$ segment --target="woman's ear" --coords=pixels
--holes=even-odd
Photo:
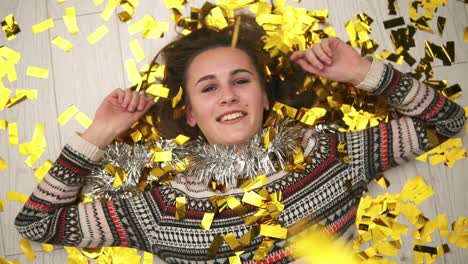
[[[186,118],[186,122],[189,126],[194,127],[196,126],[196,122],[194,118],[192,113],[192,109],[191,106],[187,106],[185,110]]]

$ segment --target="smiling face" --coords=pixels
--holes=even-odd
[[[228,145],[244,143],[261,130],[264,109],[268,108],[268,97],[261,85],[260,78],[253,63],[248,55],[243,50],[227,47],[217,47],[205,51],[194,57],[187,71],[186,84],[186,91],[189,101],[186,112],[187,122],[191,127],[198,126],[210,144],[221,144]]]

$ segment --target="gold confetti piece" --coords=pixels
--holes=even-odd
[[[304,235],[297,239],[292,240],[288,242],[292,250],[292,254],[296,259],[300,259],[306,263],[322,264],[337,263],[356,264],[360,263],[352,251],[350,247],[341,245],[330,237],[330,235],[317,231],[306,231]]]
[[[172,152],[170,151],[157,151],[156,153],[155,151],[151,159],[151,162],[167,162],[172,161]]]
[[[54,250],[54,246],[50,244],[42,243],[41,245],[45,253],[46,252],[52,252]]]
[[[383,24],[384,24],[384,28],[387,29],[400,26],[405,25],[405,21],[404,21],[403,17],[400,17],[396,18],[384,21]]]
[[[79,28],[78,28],[76,16],[75,7],[69,7],[67,8],[66,9],[64,17],[63,15],[63,20],[68,30],[71,35],[75,34],[79,32]]]
[[[379,175],[381,176],[376,177],[375,181],[384,189],[387,189],[390,185],[390,183],[383,175]]]
[[[7,126],[7,124],[8,124],[6,120],[2,119],[0,119],[0,129],[2,130],[6,130]]]
[[[215,212],[205,212],[203,218],[201,222],[200,227],[205,230],[209,230],[213,221],[215,214]]]
[[[182,134],[179,134],[174,140],[175,143],[180,146],[183,145],[190,140],[190,137],[188,137]]]
[[[47,160],[40,166],[34,169],[34,174],[38,183],[43,179],[48,172],[51,167],[53,166],[53,162],[51,160]]]
[[[280,117],[284,117],[287,116],[293,118],[295,118],[297,113],[297,109],[286,105],[276,101],[272,108],[272,110],[276,112]]]
[[[73,45],[72,43],[60,36],[57,36],[51,40],[51,43],[55,45],[63,50],[68,52],[72,49]]]
[[[145,55],[143,49],[142,49],[138,40],[139,39],[135,39],[131,41],[130,40],[129,45],[131,50],[137,62],[139,62],[145,59]]]
[[[186,197],[182,196],[176,198],[176,211],[175,216],[176,220],[182,220],[185,218],[186,208]]]
[[[32,26],[32,30],[34,34],[37,34],[44,31],[49,29],[53,27],[54,27],[54,23],[53,19],[48,19],[44,21],[39,23]]]
[[[301,108],[296,118],[297,119],[301,122],[308,125],[315,125],[318,120],[326,114],[326,109],[318,107],[314,107],[309,109],[305,108]]]
[[[17,203],[22,203],[24,204],[28,200],[29,196],[25,194],[13,191],[8,190],[7,192],[6,199],[10,201],[19,202]]]
[[[92,33],[87,37],[88,43],[91,43],[89,44],[93,45],[105,36],[109,31],[108,27],[106,25],[102,25],[99,27]]]
[[[146,91],[147,93],[157,97],[167,98],[170,90],[166,87],[161,84],[151,84],[147,89]]]
[[[103,3],[105,1],[103,0],[93,0],[94,5],[97,6]]]
[[[253,260],[260,260],[258,261],[265,259],[267,255],[270,251],[272,248],[274,244],[274,241],[270,239],[266,238],[264,238],[259,248],[255,253]]]
[[[182,98],[183,92],[183,91],[182,87],[179,87],[178,93],[173,97],[171,102],[172,104],[172,108],[175,108]]]
[[[113,13],[114,13],[115,9],[116,9],[119,2],[118,0],[109,0],[105,8],[104,9],[101,14],[101,18],[106,21],[108,21]]]
[[[0,157],[0,171],[2,171],[6,170],[6,169],[8,166],[7,162]]]
[[[397,14],[398,4],[397,6],[397,1],[395,0],[388,0],[388,14],[391,15],[395,15]]]
[[[133,59],[129,59],[124,62],[124,64],[127,74],[127,78],[128,76],[129,81],[132,85],[136,85],[142,81],[142,80],[141,76],[137,68],[135,61]]]
[[[13,123],[9,123],[8,125],[8,129],[9,141],[10,145],[18,145],[18,132],[17,123],[15,122]]]
[[[143,253],[143,264],[152,264],[153,262],[153,254],[145,251]]]
[[[412,179],[408,180],[404,186],[401,192],[400,199],[401,200],[403,201],[408,200],[414,201],[416,205],[418,205],[428,198],[432,196],[434,194],[432,188],[425,183],[421,176],[417,176]]]
[[[28,66],[27,69],[27,76],[35,77],[38,78],[47,79],[48,77],[48,69],[36,67],[30,66]]]
[[[4,32],[7,39],[7,40],[11,40],[17,37],[15,36],[21,31],[13,15],[14,14],[8,14],[1,23],[2,29]]]
[[[78,121],[79,124],[85,128],[87,128],[91,125],[92,121],[86,114],[82,112],[78,112],[74,117],[75,120]]]
[[[210,10],[209,14],[205,17],[205,21],[207,25],[207,26],[220,30],[225,28],[229,25],[228,24],[222,10],[219,6],[216,7]]]
[[[234,210],[239,216],[245,215],[247,212],[247,208],[246,208],[233,196],[231,195],[227,197],[227,203],[229,207],[230,208]]]
[[[446,18],[445,17],[441,17],[439,16],[437,20],[437,26],[439,34],[442,35],[445,28],[446,20]]]
[[[164,3],[168,9],[181,9],[183,8],[184,0],[164,0]]]
[[[239,17],[236,18],[234,29],[232,37],[231,46],[231,48],[235,48],[237,45],[238,38],[239,34],[241,19],[240,15]]]
[[[4,201],[1,199],[0,200],[0,212],[3,212],[5,205]],[[0,262],[1,264],[1,260]]]
[[[73,263],[82,264],[89,263],[88,259],[84,256],[82,252],[75,247],[64,246],[64,249],[69,253],[68,258],[68,263]]]
[[[223,237],[219,235],[216,235],[213,240],[209,248],[208,249],[208,257],[213,257],[218,253],[219,249],[223,242]]]
[[[465,27],[464,32],[464,39],[463,37],[464,41],[464,42],[468,42],[468,27]]]
[[[22,89],[18,89],[14,92],[16,92],[16,96],[21,97],[26,97],[28,99],[33,100],[38,98],[38,90],[36,89],[28,90]]]
[[[66,109],[57,119],[58,123],[62,126],[64,126],[74,115],[78,113],[79,109],[74,105],[72,105]]]
[[[263,187],[267,182],[267,178],[265,174],[262,174],[258,176],[253,180],[248,180],[243,183],[240,187],[242,189],[246,192],[259,188]]]
[[[241,245],[235,236],[233,232],[229,233],[223,237],[224,240],[231,249],[231,250],[236,251]]]
[[[26,239],[22,239],[19,241],[20,245],[20,246],[25,255],[27,260],[31,261],[35,259],[36,257],[36,255],[31,246],[28,240]]]
[[[7,88],[4,87],[0,79],[0,111],[2,111],[7,105],[10,98],[11,90]]]
[[[283,239],[286,239],[287,235],[287,229],[283,227],[280,225],[269,225],[263,224],[261,225],[260,226],[260,235],[268,237]]]
[[[242,199],[242,202],[245,203],[258,207],[262,206],[263,202],[265,199],[265,198],[252,191],[247,191],[249,192],[245,192]]]
[[[30,167],[34,166],[33,165],[37,160],[43,153],[45,150],[46,145],[46,141],[44,137],[44,129],[45,129],[43,124],[37,124],[33,133],[33,136],[31,141],[29,142],[23,143],[19,146],[20,154],[25,155],[29,155],[25,161],[26,164]]]

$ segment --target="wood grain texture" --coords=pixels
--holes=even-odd
[[[162,39],[142,39],[140,34],[130,35],[126,25],[113,15],[109,21],[103,21],[99,16],[109,0],[96,7],[91,0],[68,0],[58,5],[55,0],[0,0],[0,20],[12,12],[21,27],[21,32],[16,39],[9,41],[0,32],[0,46],[5,45],[22,53],[22,59],[17,67],[18,81],[11,83],[4,81],[5,86],[11,89],[39,89],[39,100],[23,102],[0,113],[0,119],[18,123],[20,143],[30,141],[36,123],[45,123],[47,146],[45,152],[35,167],[49,159],[54,160],[72,131],[84,131],[74,119],[62,127],[57,124],[56,118],[73,103],[92,119],[98,105],[111,90],[118,87],[124,88],[130,85],[123,65],[125,60],[133,57],[128,45],[129,40],[138,39],[147,57],[138,66],[149,63],[157,51],[175,36],[173,24]],[[465,189],[468,184],[466,173],[468,166],[468,159],[460,160],[451,170],[443,165],[431,166],[426,163],[414,161],[389,171],[384,174],[391,182],[390,188],[383,190],[373,182],[369,187],[369,195],[400,192],[407,180],[419,174],[434,190],[434,196],[418,206],[429,219],[445,213],[450,222],[457,220],[458,216],[468,216],[468,194]],[[468,81],[468,43],[463,42],[463,32],[468,23],[468,5],[461,1],[449,0],[447,6],[439,9],[430,25],[436,30],[435,22],[438,16],[444,16],[447,20],[443,35],[418,32],[415,38],[417,45],[409,51],[418,61],[424,54],[424,41],[428,40],[438,45],[444,44],[448,41],[455,41],[456,56],[454,65],[445,68],[437,58],[433,64],[435,75],[434,79],[447,79],[450,84],[459,83],[461,87],[467,89]],[[399,13],[395,17],[387,14],[387,0],[304,0],[300,3],[291,0],[286,3],[309,10],[316,9],[329,9],[329,24],[335,28],[337,35],[345,41],[350,40],[343,25],[348,21],[354,21],[355,14],[364,12],[373,19],[371,37],[379,43],[378,53],[385,49],[394,51],[390,36],[390,30],[383,27],[383,21],[400,16],[409,24],[408,1],[398,1]],[[68,252],[59,248],[50,253],[43,253],[39,243],[32,243],[37,255],[35,261],[27,262],[19,246],[19,237],[12,222],[22,205],[18,203],[7,201],[5,209],[0,215],[0,256],[7,256],[10,260],[17,258],[23,263],[67,263]],[[7,170],[0,172],[0,199],[4,200],[8,189],[28,194],[32,191],[36,183],[32,170],[24,164],[25,157],[19,154],[18,147],[9,145],[7,131],[0,130],[0,156],[9,163]],[[148,14],[158,21],[169,21],[171,14],[162,1],[140,0],[133,22]],[[70,36],[61,19],[68,6],[75,6],[80,33]],[[466,263],[468,251],[449,244],[451,252],[440,258],[436,263]],[[404,240],[404,244],[398,256],[391,258],[399,263],[413,263],[411,232]],[[89,45],[86,37],[99,26],[105,24],[109,29],[109,33],[95,45]],[[49,68],[49,78],[45,80],[25,76],[27,65]],[[31,31],[31,26],[48,18],[54,18],[55,27],[48,31],[35,35]],[[68,53],[49,43],[54,36],[62,36],[74,44],[72,51]],[[192,0],[185,7],[184,12],[188,12],[191,7],[199,7],[206,1]],[[439,238],[436,234],[431,245],[435,246],[448,242],[446,238]],[[468,105],[468,95],[466,91],[459,100],[462,106]],[[412,69],[406,64],[398,65],[391,63],[397,68],[405,72]],[[467,130],[458,135],[463,138],[464,147],[468,148]],[[163,263],[155,258],[154,263]]]
[[[15,17],[22,17],[18,21],[21,28],[21,32],[16,39],[6,42],[2,31],[0,42],[15,50],[21,52],[21,59],[17,66],[18,80],[9,84],[5,79],[4,84],[13,91],[17,89],[38,89],[38,100],[27,100],[0,113],[0,119],[5,119],[9,122],[17,122],[19,143],[29,142],[32,137],[36,124],[40,123],[45,125],[44,135],[47,142],[47,146],[43,155],[36,163],[35,168],[48,159],[55,159],[61,148],[60,136],[57,123],[55,119],[57,115],[53,76],[50,51],[50,33],[46,31],[36,35],[32,33],[31,26],[42,21],[47,18],[46,0],[31,1],[25,0],[19,0],[13,5],[8,6]],[[1,141],[2,151],[0,155],[7,161],[9,166],[6,171],[0,173],[1,186],[0,191],[0,197],[4,199],[8,190],[29,194],[37,184],[32,171],[24,162],[26,157],[19,154],[18,146],[9,146],[7,132],[1,131]],[[6,207],[1,216],[2,236],[6,255],[22,253],[17,242],[20,238],[13,225],[14,217],[23,205],[15,202],[6,201]],[[49,79],[42,79],[26,76],[26,70],[28,65],[49,69]],[[2,6],[1,11],[7,11]]]

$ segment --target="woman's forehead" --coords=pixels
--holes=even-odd
[[[248,54],[242,50],[237,48],[225,47],[218,47],[216,48],[209,49],[201,53],[194,57],[194,58],[189,66],[187,73],[188,81],[192,78],[199,78],[207,74],[213,74],[215,75],[224,73],[228,73],[232,71],[237,69],[242,68],[253,70],[255,66],[252,61]]]

